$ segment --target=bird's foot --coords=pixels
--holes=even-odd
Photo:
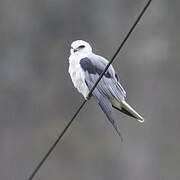
[[[93,96],[88,94],[87,97],[84,98],[87,100],[91,100],[89,99]]]

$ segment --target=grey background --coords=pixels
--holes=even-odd
[[[71,42],[77,39],[82,39],[87,41],[92,45],[94,52],[110,59],[132,24],[145,4],[146,0],[82,0],[0,0],[0,7],[0,180],[14,180],[27,179],[43,156],[70,119],[83,100],[82,96],[74,88],[68,73],[68,63],[69,51]],[[180,143],[179,96],[180,86],[179,82],[180,32],[179,10],[180,6],[180,1],[158,0],[153,2],[136,29],[113,64],[127,93],[127,101],[140,113],[145,117],[146,121],[143,125],[128,117],[116,111],[114,112],[125,141],[121,142],[99,107],[93,99],[88,102],[62,140],[40,170],[34,179],[39,180],[93,180],[107,180],[111,179],[132,180],[180,180]]]

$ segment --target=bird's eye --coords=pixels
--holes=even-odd
[[[80,45],[78,48],[81,49],[86,47],[84,45]]]

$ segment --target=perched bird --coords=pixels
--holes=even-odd
[[[91,89],[105,68],[108,63],[106,59],[100,56],[93,53],[92,48],[88,43],[82,40],[75,40],[71,45],[70,55],[69,60],[69,73],[71,77],[72,81],[74,85],[77,89],[84,97],[86,99],[88,98],[88,94]],[[118,77],[112,65],[110,65],[108,69],[96,87],[92,93],[92,96],[97,99],[98,103],[103,111],[106,115],[108,119],[111,123],[122,140],[122,137],[120,131],[116,122],[112,116],[112,109],[114,108],[136,119],[140,122],[144,122],[143,116],[141,116],[125,101],[126,93],[118,80]]]

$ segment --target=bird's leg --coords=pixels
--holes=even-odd
[[[88,94],[85,98],[86,100],[90,100],[90,99],[92,96],[92,94]]]

